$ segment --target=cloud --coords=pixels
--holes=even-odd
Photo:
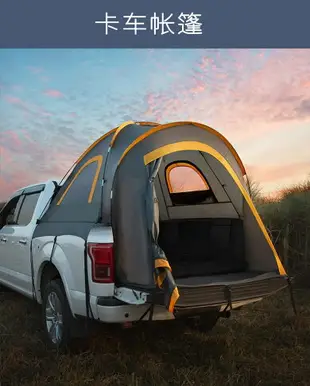
[[[245,122],[252,124],[269,123],[294,120],[310,120],[309,104],[310,96],[309,78],[310,68],[310,50],[294,50],[294,54],[289,50],[251,52],[247,51],[234,51],[229,55],[224,51],[214,56],[208,55],[202,55],[182,82],[177,81],[169,88],[153,97],[146,98],[147,107],[144,114],[150,119],[154,117],[167,120],[176,119],[185,119],[191,116],[196,116],[196,120],[204,121],[217,127],[222,127],[230,130],[240,127],[244,130]]]
[[[18,97],[10,95],[4,95],[3,98],[6,102],[14,106],[20,110],[27,115],[32,116],[52,117],[53,113],[44,108],[33,103],[30,103],[25,101]]]
[[[34,183],[46,180],[55,176],[62,178],[67,171],[79,155],[79,151],[72,149],[72,137],[74,137],[74,132],[66,130],[67,136],[62,138],[56,146],[50,146],[46,152],[45,134],[38,132],[39,133],[20,130],[17,132],[10,130],[1,131],[0,144],[1,167],[0,178],[1,189],[0,194],[0,201],[5,200],[16,190],[21,187]],[[26,164],[26,168],[21,166]],[[63,126],[60,130],[64,131]]]
[[[4,164],[8,165],[13,160],[12,155],[5,147],[1,146],[0,147],[0,156],[1,164],[4,165]],[[0,176],[1,174],[1,166],[0,168]]]
[[[21,99],[17,97],[11,96],[7,95],[9,96],[5,96],[4,99],[9,103],[18,105],[22,105],[24,104],[21,100]]]
[[[8,103],[12,105],[26,113],[31,113],[32,111],[32,109],[30,105],[22,100],[18,97],[13,96],[9,95],[4,95],[4,100]]]
[[[58,90],[54,89],[49,89],[44,91],[44,95],[54,98],[62,98],[64,97],[63,93]]]

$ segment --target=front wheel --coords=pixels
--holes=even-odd
[[[63,285],[59,278],[48,283],[47,284],[44,289],[42,307],[42,314],[44,330],[47,343],[51,348],[58,349],[63,349],[69,344],[71,337],[71,326],[73,317],[68,303]]]

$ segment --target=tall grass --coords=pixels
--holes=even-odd
[[[260,203],[263,199],[262,189],[261,185],[252,177],[253,176],[247,175],[246,179],[246,183],[249,194],[254,203],[256,204]]]
[[[310,177],[305,181],[283,189],[275,199],[262,199],[258,205],[258,209],[272,237],[278,251],[284,261],[284,263],[289,270],[294,273],[310,272]]]

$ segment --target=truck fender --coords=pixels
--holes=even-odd
[[[36,256],[36,260],[41,262],[38,269],[35,282],[36,283],[35,287],[36,297],[38,303],[42,304],[41,283],[42,276],[45,266],[48,264],[52,264],[57,270],[59,274],[63,284],[67,298],[72,313],[74,316],[74,308],[72,303],[72,299],[70,293],[70,289],[74,288],[74,279],[69,264],[68,260],[66,256],[61,247],[57,244],[55,244],[54,251],[51,259],[51,254],[53,247],[53,242],[50,242],[42,248],[40,257]]]

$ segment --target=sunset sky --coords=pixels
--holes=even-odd
[[[103,133],[129,119],[164,122],[182,120],[194,120],[210,125],[225,135],[234,146],[245,163],[248,173],[260,183],[267,194],[292,183],[305,179],[310,172],[310,50],[89,50],[30,50],[0,50],[0,201],[6,200],[13,191],[22,186],[52,178],[61,178],[84,149]]]

